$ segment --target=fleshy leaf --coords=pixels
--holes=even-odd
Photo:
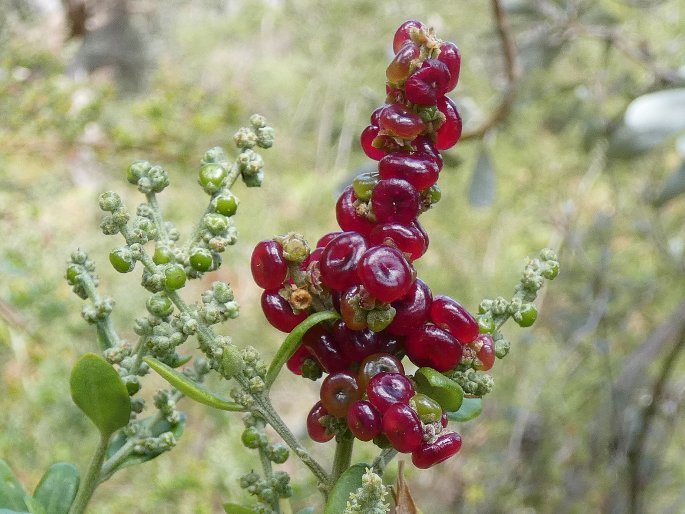
[[[272,385],[282,368],[299,347],[302,338],[308,330],[317,324],[323,321],[341,318],[336,311],[321,311],[311,315],[294,328],[286,338],[274,357],[268,369],[265,381],[268,389]]]
[[[10,511],[19,511],[24,512],[26,508],[24,501],[25,492],[21,484],[17,479],[9,466],[4,460],[0,459],[0,508],[6,509]]]
[[[429,367],[422,367],[417,370],[414,377],[417,387],[418,392],[423,393],[439,403],[443,410],[450,412],[459,410],[464,397],[464,393],[460,385],[436,370]]]
[[[366,471],[366,469],[372,467],[364,463],[360,463],[352,466],[345,471],[338,479],[334,485],[330,493],[324,509],[324,514],[339,514],[344,512],[351,493],[356,492],[362,485],[362,478]]]
[[[45,509],[46,514],[68,514],[70,508],[77,493],[80,482],[80,475],[78,470],[73,464],[67,463],[56,463],[49,467],[41,479],[34,492],[34,499],[40,502]]]
[[[448,417],[450,421],[465,422],[473,419],[479,416],[482,411],[482,402],[481,398],[465,398],[460,408],[455,412],[448,412]]]
[[[163,363],[151,357],[145,357],[144,360],[147,364],[175,388],[190,398],[200,403],[217,409],[229,411],[245,411],[243,406],[235,402],[228,401],[216,395],[201,384],[194,381],[193,380]]]
[[[116,430],[128,424],[130,418],[131,406],[130,398],[126,387],[116,371],[105,359],[93,353],[89,353],[80,358],[72,370],[70,381],[71,395],[74,402],[90,419],[97,426],[104,438],[108,437]]]
[[[42,503],[36,499],[28,495],[24,497],[24,502],[28,510],[29,514],[47,514],[46,510]]]

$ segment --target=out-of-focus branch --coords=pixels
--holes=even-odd
[[[505,63],[505,70],[507,81],[503,95],[498,105],[484,122],[478,127],[462,134],[461,140],[480,139],[491,129],[506,118],[510,112],[517,94],[517,88],[521,73],[515,42],[513,37],[509,29],[505,13],[500,0],[491,0],[493,15],[496,25],[498,35],[500,39]]]

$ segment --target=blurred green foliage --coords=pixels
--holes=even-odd
[[[683,336],[685,285],[685,199],[678,192],[659,202],[683,161],[671,132],[654,144],[634,134],[622,139],[623,113],[632,100],[646,93],[683,86],[685,3],[681,0],[653,1],[503,1],[522,71],[510,113],[481,140],[464,141],[448,153],[440,182],[444,199],[424,218],[432,246],[417,268],[435,293],[449,293],[474,310],[482,297],[510,294],[525,257],[545,246],[558,248],[563,269],[539,306],[540,316],[533,330],[505,329],[514,343],[509,357],[494,368],[495,390],[484,403],[483,416],[458,428],[465,441],[461,455],[433,471],[409,471],[408,481],[423,512],[628,512],[635,483],[645,512],[679,512],[684,501],[683,439],[684,359],[676,360],[656,398],[654,385]],[[64,459],[84,468],[96,436],[68,396],[68,372],[78,356],[97,347],[94,331],[79,318],[80,303],[63,280],[65,260],[77,245],[87,249],[98,264],[102,290],[119,301],[113,318],[123,336],[134,338],[130,320],[143,309],[145,297],[134,276],[117,275],[105,258],[115,242],[98,233],[97,193],[108,188],[120,192],[129,205],[140,200],[124,181],[124,169],[136,158],[150,159],[171,171],[172,186],[161,198],[168,216],[187,234],[207,199],[194,182],[201,154],[212,145],[224,145],[249,112],[261,112],[277,130],[277,143],[266,159],[267,178],[261,190],[236,189],[242,201],[236,221],[241,235],[218,275],[232,284],[242,307],[240,319],[226,327],[238,345],[254,344],[270,356],[282,339],[262,318],[246,262],[256,241],[296,229],[312,241],[335,227],[334,196],[359,168],[370,164],[355,142],[371,111],[384,100],[384,72],[393,31],[403,20],[416,17],[434,26],[442,38],[456,41],[463,52],[462,76],[456,92],[469,131],[497,108],[505,82],[504,61],[489,2],[398,2],[286,0],[226,3],[207,1],[147,3],[132,16],[154,55],[142,91],[120,95],[116,83],[97,73],[81,80],[67,72],[79,42],[63,43],[59,13],[39,14],[22,2],[11,3],[0,27],[0,382],[0,454],[30,490],[51,463]],[[177,449],[138,468],[129,468],[98,489],[91,512],[218,512],[224,502],[241,500],[236,478],[250,469],[249,455],[238,442],[242,426],[236,416],[184,403],[189,418],[186,433]],[[274,400],[297,435],[305,436],[304,415],[317,397],[317,387],[290,376],[279,378]],[[284,468],[295,473],[295,511],[319,500],[303,469],[292,458]],[[357,460],[372,459],[373,451],[358,444]],[[326,460],[326,446],[309,445]],[[645,443],[635,446],[647,419]],[[183,293],[198,294],[200,284]]]

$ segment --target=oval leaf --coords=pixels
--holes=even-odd
[[[448,417],[450,421],[465,422],[471,420],[479,416],[482,411],[482,402],[481,398],[465,398],[459,410],[455,412],[448,412]]]
[[[245,411],[244,407],[238,403],[228,401],[216,395],[201,384],[194,381],[158,360],[151,357],[145,357],[144,360],[147,364],[175,388],[190,398],[200,403],[217,409],[229,411]]]
[[[78,469],[73,465],[69,463],[57,463],[50,466],[41,479],[34,492],[34,498],[42,504],[47,514],[67,514],[79,488],[80,476]]]
[[[418,392],[425,394],[439,403],[444,411],[451,412],[459,410],[462,404],[464,393],[460,385],[436,370],[429,367],[423,367],[416,371],[414,378],[416,382]]]
[[[639,131],[658,131],[671,134],[685,129],[685,88],[658,91],[641,96],[632,101],[627,108],[624,117],[625,122],[627,126]]]
[[[24,501],[25,491],[9,466],[4,460],[0,459],[0,508],[25,512],[26,508]]]
[[[307,331],[318,323],[328,320],[336,319],[340,319],[340,315],[336,312],[331,310],[318,312],[311,315],[294,328],[286,338],[274,357],[268,369],[265,381],[268,389],[272,385],[282,368],[299,347],[302,338]]]
[[[372,467],[364,463],[360,463],[352,466],[343,473],[336,482],[330,493],[325,507],[324,514],[339,514],[344,512],[351,493],[356,492],[362,485],[362,477],[365,473],[367,468]]]
[[[489,155],[484,147],[480,153],[473,172],[468,194],[470,204],[476,207],[487,207],[493,204],[495,199],[496,181],[495,172]]]
[[[24,502],[27,508],[28,508],[29,514],[47,514],[44,506],[39,501],[32,497],[27,495],[24,499]]]
[[[70,381],[71,395],[74,402],[90,419],[97,426],[104,438],[108,437],[116,430],[128,424],[130,418],[131,406],[130,398],[126,387],[116,371],[105,359],[93,353],[89,353],[80,358],[72,370]]]

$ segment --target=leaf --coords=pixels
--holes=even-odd
[[[36,499],[28,495],[24,497],[24,502],[28,510],[29,514],[47,514],[45,508],[41,502]]]
[[[24,499],[25,493],[21,484],[17,479],[9,466],[4,460],[0,459],[0,508],[11,510],[25,511],[25,506]]]
[[[203,385],[192,380],[188,377],[176,371],[172,368],[152,357],[145,357],[144,360],[147,364],[174,387],[190,398],[198,402],[211,407],[222,410],[239,412],[246,410],[243,406],[235,402],[228,401],[216,395],[210,391]]]
[[[299,347],[302,338],[308,330],[320,322],[333,319],[340,319],[340,315],[336,312],[332,311],[323,311],[312,314],[294,328],[286,338],[274,357],[269,367],[265,380],[267,388],[272,385],[282,368]]]
[[[74,402],[90,419],[96,426],[104,437],[109,437],[114,431],[128,424],[130,418],[131,406],[130,398],[126,387],[116,371],[105,359],[93,353],[89,353],[80,358],[72,370],[70,381],[71,395]]]
[[[685,162],[683,162],[680,167],[676,170],[667,178],[661,191],[657,197],[652,202],[654,206],[661,207],[669,201],[684,193],[685,193]]]
[[[324,510],[324,514],[339,514],[344,512],[351,493],[356,492],[362,485],[362,477],[365,473],[367,468],[372,467],[364,463],[358,463],[347,469],[338,479],[331,490]]]
[[[312,506],[308,506],[297,512],[299,513],[296,514],[314,514],[315,512],[315,508]]]
[[[658,91],[640,96],[634,100],[628,105],[624,117],[625,125],[640,132],[649,131],[660,131],[668,135],[685,129],[685,88]]]
[[[476,207],[486,207],[492,205],[495,199],[496,179],[494,169],[488,153],[486,149],[482,148],[480,152],[473,172],[468,194],[470,204]]]
[[[460,408],[455,412],[448,412],[448,417],[450,421],[465,422],[471,420],[479,416],[482,411],[482,402],[481,398],[465,398]]]
[[[245,507],[239,504],[233,503],[224,503],[223,507],[226,514],[256,514],[255,510]]]
[[[613,131],[609,139],[609,146],[608,153],[609,157],[628,159],[641,155],[651,150],[663,142],[670,134],[668,131],[660,130],[640,130],[630,127],[623,123],[617,129]]]
[[[418,392],[425,394],[439,403],[443,410],[450,412],[459,410],[464,397],[464,393],[460,385],[436,370],[428,367],[423,367],[418,369],[414,376]]]
[[[394,491],[395,503],[394,514],[421,514],[421,512],[416,505],[404,477],[404,461],[400,461],[398,465],[398,473],[397,480]]]
[[[6,508],[0,508],[0,514],[30,514],[30,513],[24,510],[20,511],[11,510]]]
[[[34,492],[33,497],[42,504],[47,514],[68,514],[69,510],[78,490],[80,482],[80,475],[78,469],[73,465],[69,463],[56,463],[49,467],[41,479]]]

